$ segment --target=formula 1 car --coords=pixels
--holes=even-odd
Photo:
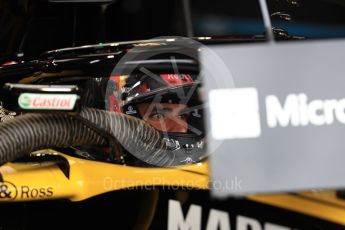
[[[211,197],[210,190],[230,186],[234,189],[240,188],[240,181],[233,181],[226,185],[220,185],[211,180],[207,156],[192,164],[172,165],[159,164],[163,161],[151,161],[149,147],[137,143],[136,135],[145,135],[140,131],[121,124],[133,122],[134,126],[145,126],[136,119],[130,120],[126,115],[115,115],[118,106],[111,94],[123,75],[133,74],[144,69],[154,73],[175,73],[177,65],[180,73],[199,75],[199,63],[197,58],[198,44],[182,38],[164,38],[152,40],[103,44],[55,50],[45,53],[36,60],[0,67],[1,96],[0,155],[0,207],[1,219],[0,226],[4,229],[59,229],[68,227],[110,229],[118,228],[137,229],[343,229],[345,224],[345,202],[340,191],[311,191],[292,193],[261,195],[253,195],[218,200]],[[123,146],[130,148],[140,148],[142,155],[131,155],[132,151],[122,151]],[[148,131],[148,136],[156,138],[155,133]],[[241,42],[247,40],[242,38],[236,41]],[[115,128],[109,128],[109,124],[115,125]],[[209,43],[216,40],[207,39]]]

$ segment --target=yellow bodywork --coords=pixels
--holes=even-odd
[[[0,171],[3,181],[0,185],[0,201],[21,201],[64,198],[73,201],[79,201],[101,194],[122,189],[133,189],[148,188],[154,186],[163,186],[176,188],[181,187],[186,187],[204,189],[208,188],[208,163],[200,163],[170,168],[154,168],[134,167],[110,163],[100,162],[82,159],[63,154],[54,150],[47,149],[36,152],[33,154],[58,154],[63,156],[70,164],[69,175],[67,177],[55,162],[37,163],[8,163],[0,167]]]
[[[8,163],[0,167],[1,178],[0,187],[0,202],[11,202],[56,199],[68,199],[72,201],[79,201],[109,192],[124,189],[151,189],[155,186],[162,186],[173,189],[184,187],[207,190],[209,185],[209,171],[207,162],[170,168],[156,168],[134,167],[110,163],[100,162],[87,160],[74,157],[50,149],[46,149],[35,152],[34,154],[41,154],[62,155],[68,162],[70,167],[69,171],[69,175],[65,175],[62,169],[55,162],[33,163]],[[335,223],[345,225],[345,201],[336,197],[335,191],[325,191],[273,194],[267,195],[252,195],[245,197],[250,200],[300,213]]]
[[[339,224],[345,226],[345,200],[337,198],[334,190],[326,190],[322,191],[313,191],[293,193],[294,194],[288,193],[265,195],[253,195],[246,197],[250,200],[293,211],[299,213],[308,215],[317,218]]]

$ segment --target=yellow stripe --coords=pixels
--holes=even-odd
[[[336,206],[334,205],[315,201],[298,196],[286,194],[279,194],[275,195],[254,195],[246,197],[251,200],[266,204],[271,205],[282,208],[308,215],[328,221],[343,225],[345,225],[345,209],[340,206]]]
[[[337,198],[335,190],[326,190],[328,191],[316,192],[304,192],[298,193],[298,195],[307,198],[312,199],[316,201],[323,202],[326,204],[339,206],[340,208],[344,208],[345,210],[345,200]]]

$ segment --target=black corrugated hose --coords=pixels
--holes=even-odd
[[[62,147],[101,144],[108,142],[103,136],[86,124],[90,123],[112,136],[128,151],[141,160],[147,163],[158,166],[172,166],[180,164],[180,161],[176,159],[174,153],[169,151],[166,143],[161,136],[159,132],[140,119],[120,113],[111,112],[89,108],[83,108],[78,116],[71,116],[64,114],[51,114],[31,113],[19,116],[0,124],[0,165],[18,158],[37,150],[52,147]]]

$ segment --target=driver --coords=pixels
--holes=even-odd
[[[122,87],[116,87],[116,89],[121,91],[114,94],[119,95],[118,101],[121,101],[121,112],[142,119],[150,125],[160,132],[167,144],[176,151],[182,151],[182,159],[179,159],[181,164],[190,164],[200,161],[204,152],[204,131],[202,105],[199,94],[200,83],[188,74],[162,74],[149,76],[143,74],[139,75],[122,76],[117,78],[118,82],[122,82]]]

